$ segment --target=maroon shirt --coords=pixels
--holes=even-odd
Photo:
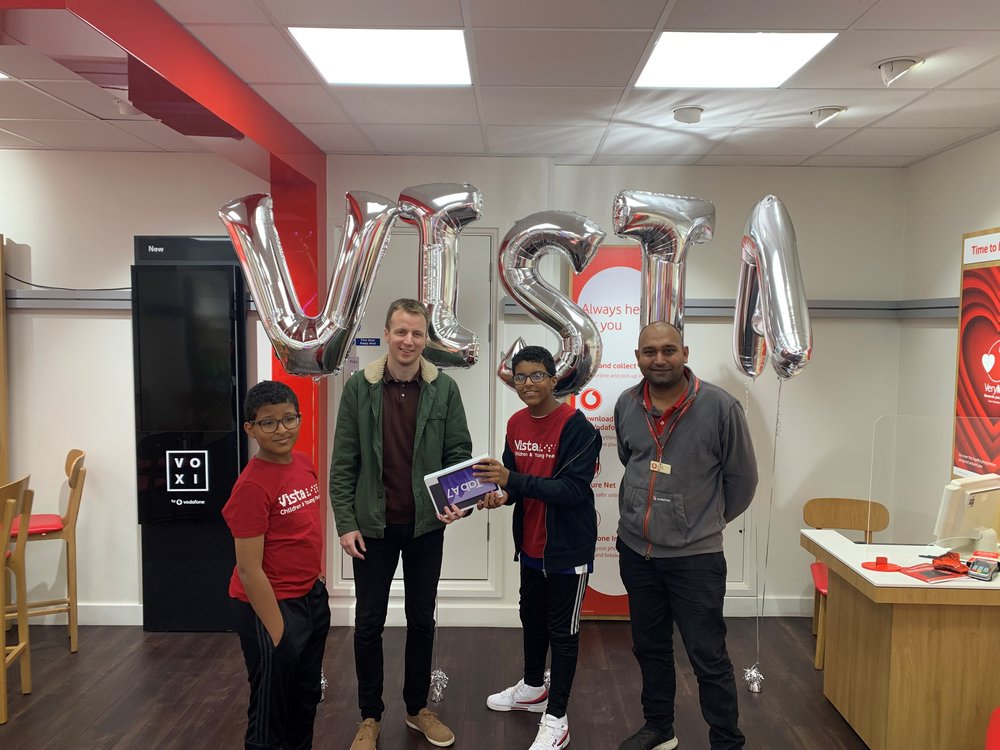
[[[420,373],[408,381],[399,381],[393,378],[386,367],[383,378],[382,418],[383,460],[383,482],[386,494],[386,522],[390,524],[406,524],[415,522],[415,503],[412,484],[412,468],[418,406],[420,394]]]

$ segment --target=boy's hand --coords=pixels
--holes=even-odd
[[[486,458],[473,466],[473,472],[475,477],[482,480],[495,483],[502,488],[506,486],[510,472],[501,462],[493,458]]]
[[[447,505],[444,509],[444,513],[437,514],[437,518],[445,524],[449,524],[461,519],[465,516],[464,512],[453,505]]]
[[[477,509],[495,509],[505,504],[509,498],[509,494],[501,490],[502,491],[488,493],[477,502]]]
[[[362,534],[358,531],[352,531],[340,536],[340,544],[343,550],[352,557],[363,560],[365,559],[364,554],[366,550]]]

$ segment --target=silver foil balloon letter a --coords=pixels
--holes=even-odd
[[[461,325],[457,317],[459,274],[458,236],[464,227],[482,217],[482,197],[480,191],[470,184],[438,183],[408,187],[400,193],[398,202],[401,219],[416,226],[419,234],[420,254],[418,278],[418,298],[427,307],[430,318],[427,344],[423,357],[441,367],[471,367],[477,360],[480,346],[478,336]]]
[[[539,260],[548,253],[557,252],[569,260],[577,273],[583,271],[593,259],[605,234],[592,220],[579,214],[562,211],[542,211],[521,219],[506,234],[501,244],[498,261],[501,280],[508,293],[533,317],[558,335],[561,340],[560,350],[555,359],[557,383],[554,393],[559,397],[579,392],[597,373],[601,359],[601,340],[597,326],[586,312],[539,276],[538,267]],[[503,358],[497,374],[506,385],[513,387],[512,358],[526,344],[519,337]]]
[[[613,216],[614,230],[618,236],[638,241],[642,250],[640,317],[640,328],[651,322],[667,321],[682,331],[684,323],[685,278],[687,249],[689,245],[707,242],[712,239],[715,217],[715,208],[712,202],[699,198],[635,191],[619,191],[613,202]]]
[[[768,349],[772,366],[780,378],[787,379],[801,371],[811,359],[812,335],[808,305],[798,259],[795,232],[789,215],[783,203],[775,195],[767,195],[756,204],[749,215],[743,236],[735,313],[733,351],[736,364],[742,372],[754,378],[762,372]]]
[[[305,315],[297,298],[274,222],[272,198],[265,194],[254,194],[229,202],[218,213],[230,235],[262,324],[284,369],[292,375],[318,376],[338,372],[352,343],[370,294],[372,284],[390,237],[391,227],[398,210],[391,200],[370,192],[352,191],[346,194],[347,207],[342,241],[326,302],[321,313],[314,317]]]

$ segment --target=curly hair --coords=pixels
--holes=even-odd
[[[299,409],[299,403],[295,394],[289,386],[280,382],[268,380],[264,380],[254,386],[247,392],[244,404],[244,415],[246,420],[255,420],[258,409],[264,406],[287,403],[292,403],[297,413]]]

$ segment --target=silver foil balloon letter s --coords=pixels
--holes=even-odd
[[[767,195],[756,204],[749,215],[743,235],[735,314],[733,351],[736,363],[741,371],[754,378],[761,373],[769,349],[772,366],[780,378],[787,379],[801,371],[811,359],[812,333],[808,305],[798,259],[795,232],[789,215],[783,203],[775,195]]]
[[[557,383],[554,393],[559,397],[579,392],[597,373],[601,359],[601,341],[597,325],[581,308],[539,276],[538,262],[546,254],[556,252],[568,259],[577,273],[583,271],[591,262],[606,234],[591,219],[575,213],[562,211],[544,211],[527,216],[516,223],[505,236],[501,244],[498,260],[501,281],[509,294],[533,317],[558,335],[561,340],[560,352],[555,358]],[[502,358],[497,376],[508,386],[513,387],[512,358],[526,344],[519,338]]]
[[[399,209],[391,200],[370,192],[352,191],[346,194],[347,207],[342,241],[325,306],[316,318],[305,315],[297,298],[274,222],[272,198],[265,194],[255,194],[234,200],[223,207],[219,213],[233,243],[262,324],[284,369],[292,375],[318,376],[338,372],[352,343],[365,308],[378,267],[390,238],[391,227]]]
[[[614,230],[618,236],[639,241],[642,251],[640,328],[651,322],[666,321],[683,331],[686,258],[688,245],[707,242],[712,239],[715,217],[715,205],[705,199],[637,191],[620,191],[613,201],[613,216]]]
[[[459,289],[459,271],[458,236],[465,226],[482,217],[482,197],[480,191],[470,184],[440,183],[413,186],[401,191],[398,202],[401,219],[417,227],[419,234],[420,254],[418,278],[418,298],[427,308],[430,316],[427,346],[423,355],[430,361],[441,367],[470,367],[478,360],[479,337],[461,325],[457,317],[457,301]]]

